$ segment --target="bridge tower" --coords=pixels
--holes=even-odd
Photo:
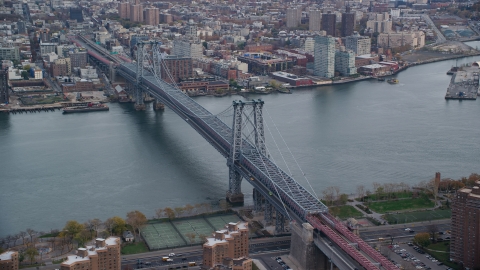
[[[245,103],[241,101],[233,101],[233,106],[234,110],[232,130],[232,146],[229,157],[227,160],[227,164],[229,167],[229,189],[226,196],[228,201],[233,204],[242,204],[244,200],[244,196],[241,190],[241,182],[242,178],[239,172],[235,168],[235,163],[239,161],[241,155],[242,141],[242,127],[243,111]]]
[[[161,43],[157,42],[155,43],[154,43],[152,48],[153,54],[153,68],[155,73],[159,79],[162,79],[161,70],[162,60],[161,56],[160,47]],[[157,99],[155,99],[153,103],[153,109],[156,111],[162,111],[165,109],[165,105],[162,103]]]
[[[145,106],[143,96],[143,92],[140,86],[140,81],[143,76],[143,72],[144,70],[143,66],[144,62],[144,46],[143,42],[138,42],[137,45],[137,68],[135,86],[135,107],[136,111],[145,110]]]

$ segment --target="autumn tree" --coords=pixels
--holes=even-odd
[[[95,236],[96,238],[98,234],[98,230],[102,223],[102,221],[100,219],[96,218],[95,219],[88,221],[90,222],[92,226],[95,231]]]
[[[363,185],[358,185],[356,188],[357,195],[361,200],[362,201],[364,200],[365,194],[365,186]]]
[[[139,234],[140,233],[139,229],[146,224],[147,220],[146,216],[141,212],[137,210],[133,210],[135,211],[128,212],[127,215],[126,223],[133,227],[134,235],[138,229]]]
[[[109,230],[109,232],[112,236],[113,234],[117,235],[121,235],[126,228],[126,224],[125,220],[120,217],[116,216],[113,217],[108,219],[107,219],[104,224]]]
[[[164,210],[160,208],[158,209],[156,209],[156,218],[159,219],[163,216]]]
[[[166,214],[169,219],[173,219],[175,218],[175,214],[174,210],[168,207],[164,209],[165,216]]]
[[[27,235],[27,232],[23,231],[22,230],[19,234],[22,239],[22,245],[26,244],[25,243],[25,239]]]
[[[430,224],[426,226],[427,230],[427,231],[430,235],[434,243],[435,241],[436,243],[436,234],[439,230],[437,225],[435,224]]]
[[[189,239],[190,244],[194,244],[196,236],[196,233],[191,232],[184,235]]]
[[[33,264],[33,261],[38,254],[39,256],[38,250],[34,247],[30,247],[25,251],[25,255],[29,258],[30,262],[30,264]]]
[[[33,236],[35,235],[36,231],[30,228],[29,227],[26,231],[28,234],[30,238],[30,242],[33,242]]]
[[[323,198],[326,202],[326,203],[330,205],[333,204],[334,199],[335,195],[335,190],[332,186],[328,187],[322,191],[323,197]]]
[[[195,207],[189,204],[188,203],[185,207],[186,212],[190,215]]]
[[[174,209],[175,213],[177,217],[180,217],[183,212],[184,212],[184,208],[182,207],[177,207],[175,208]]]
[[[417,233],[414,238],[414,242],[423,248],[429,245],[430,245],[430,234],[428,233]]]

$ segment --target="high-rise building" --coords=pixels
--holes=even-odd
[[[214,233],[213,237],[209,237],[203,247],[203,267],[212,268],[217,265],[224,263],[224,259],[228,258],[233,259],[245,258],[249,255],[248,228],[248,223],[244,222],[238,222],[236,223],[231,223],[227,224],[226,229],[217,231]]]
[[[0,254],[0,269],[5,270],[18,270],[19,268],[19,255],[17,251],[7,251],[5,252]],[[2,79],[1,71],[0,72],[0,84]],[[0,92],[1,90],[1,84],[0,86]],[[1,95],[0,97],[0,103],[1,101]]]
[[[179,39],[175,40],[174,39],[172,54],[179,56],[194,58],[202,58],[203,54],[203,45],[199,42],[193,42],[188,40],[184,40]]]
[[[182,57],[174,55],[164,57],[165,66],[161,70],[161,78],[168,83],[177,82],[177,83],[182,79],[189,78],[193,77],[193,69],[192,58],[186,57]],[[165,69],[168,69],[169,75],[168,75]]]
[[[130,15],[130,3],[126,2],[122,2],[118,4],[118,13],[120,17],[124,19],[128,19]]]
[[[0,69],[0,103],[9,103],[9,99],[8,80],[8,69]],[[17,268],[18,270],[18,266],[17,264]]]
[[[387,33],[392,32],[392,21],[390,20],[371,20],[367,21],[367,28],[371,29],[371,31],[381,33]]]
[[[313,38],[309,37],[308,36],[305,40],[304,47],[304,49],[306,52],[313,53],[314,51],[315,40]]]
[[[321,30],[326,31],[326,34],[330,36],[335,37],[336,29],[336,14],[332,13],[330,11],[327,13],[322,14],[321,25]]]
[[[77,52],[69,52],[69,56],[72,68],[80,67],[81,68],[85,68],[87,65],[87,52],[85,51],[81,51]]]
[[[149,8],[145,9],[145,24],[149,25],[153,25],[155,26],[159,24],[159,19],[160,17],[158,8]]]
[[[361,55],[370,54],[371,52],[371,40],[370,38],[365,36],[361,36],[357,33],[354,33],[354,35],[348,36],[346,37],[345,46],[347,50],[352,50],[357,55]]]
[[[345,13],[342,13],[341,33],[341,36],[344,37],[352,35],[354,31],[355,25],[355,14],[354,12],[350,12],[350,8],[348,5]]]
[[[18,34],[25,34],[27,33],[26,26],[25,22],[23,21],[18,21],[17,24]]]
[[[472,269],[480,268],[480,181],[476,181],[472,188],[465,188],[458,190],[453,198],[452,203],[451,231],[450,256],[452,260],[463,263],[464,267]]]
[[[415,31],[411,32],[387,33],[383,33],[377,36],[377,46],[385,48],[393,48],[405,46],[409,46],[411,49],[418,48],[425,46],[425,35],[423,31]]]
[[[301,9],[293,8],[288,8],[286,12],[287,26],[289,28],[293,28],[298,26],[301,20]],[[300,14],[299,12],[300,11]]]
[[[322,12],[319,10],[310,10],[309,13],[309,30],[312,31],[320,31],[321,29]]]
[[[314,61],[314,75],[321,77],[330,78],[334,77],[335,63],[335,39],[331,36],[315,36]]]
[[[350,76],[357,73],[357,70],[355,66],[355,54],[352,50],[347,50],[342,46],[339,51],[336,51],[335,56],[335,71],[339,72],[342,76]]]
[[[191,18],[188,22],[186,27],[185,28],[185,35],[187,38],[191,38],[193,39],[197,38],[197,26],[193,20]]]
[[[11,47],[0,47],[0,59],[5,60],[20,60],[19,47],[13,46]]]
[[[61,270],[121,270],[120,245],[120,238],[116,237],[110,237],[106,239],[98,238],[97,237],[95,246],[86,246],[86,248],[79,248],[76,255],[68,256],[67,260],[62,263],[60,267]]]
[[[143,22],[143,10],[142,5],[138,4],[139,5],[130,5],[130,21],[137,22]]]

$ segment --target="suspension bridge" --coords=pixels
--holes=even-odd
[[[242,179],[246,179],[253,187],[254,209],[257,213],[264,212],[265,223],[272,224],[274,219],[276,233],[283,233],[286,229],[285,224],[290,224],[292,235],[291,255],[303,269],[325,269],[334,265],[341,269],[398,269],[396,266],[329,214],[328,209],[319,199],[279,167],[271,159],[265,144],[265,133],[263,117],[263,100],[234,101],[231,107],[233,119],[230,124],[208,111],[184,93],[174,84],[166,83],[161,77],[160,69],[165,68],[158,42],[138,42],[137,47],[137,61],[133,62],[118,58],[107,57],[100,49],[92,47],[77,37],[72,38],[94,52],[88,54],[100,64],[115,70],[115,74],[125,79],[132,87],[136,95],[136,109],[144,109],[143,96],[145,92],[167,106],[191,126],[222,155],[226,158],[229,171],[229,187],[226,195],[228,200],[234,203],[243,202],[243,194],[241,190]],[[250,132],[245,136],[245,130],[248,126]]]

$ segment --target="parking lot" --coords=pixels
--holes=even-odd
[[[444,270],[449,268],[436,260],[420,248],[411,243],[403,244],[390,246],[392,253],[390,257],[395,264],[399,267],[402,266],[406,269],[409,268],[405,266],[412,266],[418,269],[435,269],[433,270],[440,269]]]

